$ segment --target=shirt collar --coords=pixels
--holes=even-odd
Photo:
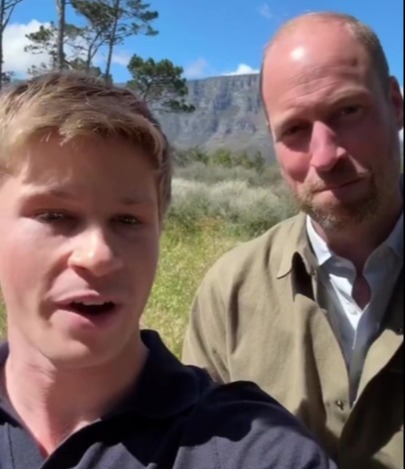
[[[4,365],[8,355],[9,351],[7,342],[4,342],[0,344],[0,367],[1,369]]]
[[[157,332],[150,330],[141,331],[141,337],[149,352],[145,366],[134,388],[123,402],[112,414],[134,412],[155,419],[164,419],[178,414],[193,406],[199,399],[202,393],[214,385],[205,370],[192,366],[183,365],[165,346]]]
[[[390,248],[399,258],[403,259],[403,252],[404,238],[403,240],[404,232],[404,223],[403,210],[395,226],[390,234],[386,240],[381,244]]]
[[[295,261],[299,260],[303,263],[306,271],[309,275],[313,275],[316,270],[316,260],[308,242],[305,225],[305,221],[306,215],[301,212],[298,215],[287,221],[282,222],[286,230],[285,237],[285,241],[282,247],[281,259],[277,274],[277,278],[281,278],[289,274],[293,270]]]
[[[325,241],[316,231],[313,225],[311,218],[307,215],[306,218],[306,232],[316,258],[320,266],[324,265],[328,261],[336,254],[330,249]],[[403,258],[403,230],[404,226],[403,211],[390,234],[385,240],[377,249],[381,249],[383,247],[387,247],[401,259]]]
[[[319,267],[323,265],[335,255],[329,248],[327,244],[323,238],[317,233],[313,225],[311,218],[307,214],[306,219],[306,230],[308,237],[310,243],[316,258],[318,261]]]
[[[185,366],[167,349],[156,331],[145,330],[140,332],[142,340],[149,351],[147,360],[136,384],[129,392],[125,399],[110,413],[102,418],[102,420],[130,412],[136,413],[154,419],[164,419],[178,414],[193,406],[199,399],[202,393],[206,391],[214,385],[206,372],[199,368],[192,366]],[[3,342],[0,346],[0,369],[4,364],[8,355],[8,344]],[[3,403],[0,396],[0,406],[7,410]]]

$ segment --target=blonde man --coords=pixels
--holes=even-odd
[[[345,469],[399,469],[403,463],[403,201],[400,181],[401,161],[399,131],[403,124],[403,100],[398,82],[390,76],[385,56],[375,32],[351,16],[334,13],[313,13],[296,18],[282,27],[266,49],[261,76],[263,101],[282,174],[303,211],[298,216],[281,223],[259,238],[239,247],[220,260],[207,275],[196,298],[184,351],[184,361],[204,366],[220,383],[246,378],[257,383],[303,421],[318,437],[333,458]]]
[[[242,469],[333,468],[320,449],[289,413],[250,383],[241,383],[224,387],[215,386],[201,369],[184,366],[166,349],[156,332],[140,330],[139,322],[155,276],[162,222],[170,201],[171,162],[166,138],[146,107],[130,91],[109,85],[90,77],[68,73],[53,73],[21,83],[0,93],[0,283],[6,307],[8,340],[0,349],[0,469],[32,469],[42,467],[61,469]]]

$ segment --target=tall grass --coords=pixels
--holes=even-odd
[[[253,187],[245,180],[227,180],[212,184],[179,178],[174,178],[173,183],[173,201],[170,216],[171,221],[189,230],[195,230],[195,226],[200,220],[211,219],[222,221],[227,228],[234,233],[253,237],[265,231],[278,222],[292,215],[296,210],[295,206],[286,190],[280,185],[273,190],[266,187]]]
[[[6,335],[6,326],[5,309],[4,305],[0,297],[0,339]]]
[[[186,230],[183,226],[170,221],[162,237],[160,263],[154,287],[144,315],[143,326],[159,331],[168,347],[179,357],[192,299],[205,272],[220,255],[247,238],[230,234],[222,222],[207,219],[195,225],[193,231]]]

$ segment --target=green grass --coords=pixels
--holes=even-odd
[[[5,313],[4,306],[0,298],[0,339],[4,337],[5,337],[6,330],[5,317]]]
[[[176,224],[168,225],[167,229],[163,236],[162,241],[160,264],[154,288],[144,315],[144,326],[159,331],[166,344],[179,357],[188,318],[188,315],[194,294],[204,274],[220,255],[242,241],[245,237],[239,236],[228,230],[225,224],[215,220],[201,220],[199,224],[191,230],[187,230]]]

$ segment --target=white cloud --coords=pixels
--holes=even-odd
[[[42,63],[47,63],[49,58],[48,54],[31,54],[24,51],[24,47],[28,45],[30,42],[26,37],[27,34],[37,31],[41,25],[47,26],[49,23],[41,23],[36,20],[31,20],[28,24],[12,23],[5,28],[3,41],[4,49],[4,62],[3,67],[4,71],[12,71],[16,73],[25,75],[28,68],[34,65],[38,66]]]
[[[259,8],[259,14],[263,17],[270,20],[271,18],[272,20],[274,16],[268,4],[267,3],[263,3]]]
[[[241,64],[240,63],[235,71],[223,73],[223,75],[235,75],[254,74],[258,74],[259,72],[259,70],[252,67],[246,64],[242,64],[244,63]]]
[[[126,67],[128,64],[131,58],[131,55],[128,53],[123,51],[119,51],[119,52],[113,54],[112,59],[112,63],[114,63],[114,64]]]
[[[193,79],[202,78],[206,76],[207,76],[208,64],[208,63],[204,58],[200,58],[195,61],[187,66],[184,70],[184,76],[188,79]]]
[[[40,26],[49,26],[49,23],[42,23],[36,20],[32,20],[28,23],[24,24],[16,23],[12,23],[7,26],[4,33],[4,62],[3,67],[4,71],[12,71],[18,75],[26,75],[28,69],[34,65],[39,66],[43,63],[47,64],[49,61],[49,55],[45,53],[37,54],[28,53],[24,51],[25,46],[29,45],[30,41],[26,37],[26,35],[39,30]],[[113,54],[112,61],[115,65],[127,66],[130,59],[130,54],[124,51],[118,51]],[[100,52],[94,59],[94,63],[98,65],[102,64],[105,60]],[[66,52],[69,53],[68,47]]]

